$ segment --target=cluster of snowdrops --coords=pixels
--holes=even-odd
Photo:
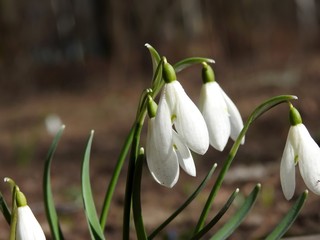
[[[144,90],[141,95],[136,118],[120,154],[112,177],[108,185],[100,216],[98,216],[94,202],[89,174],[89,162],[93,131],[89,138],[81,172],[83,201],[89,229],[92,239],[105,239],[104,233],[111,200],[125,159],[129,160],[126,189],[123,210],[123,239],[130,239],[130,221],[134,222],[136,233],[138,239],[151,239],[158,235],[169,223],[193,201],[206,184],[216,168],[215,163],[209,173],[191,195],[171,216],[148,235],[144,227],[140,193],[142,165],[146,162],[151,174],[157,183],[170,188],[174,187],[179,177],[180,167],[189,175],[196,176],[196,165],[193,159],[193,153],[201,155],[205,154],[210,145],[219,151],[223,151],[229,139],[234,139],[234,143],[212,189],[194,230],[190,235],[190,239],[199,239],[206,234],[220,219],[228,209],[238,193],[239,189],[235,190],[224,206],[213,219],[207,221],[208,212],[240,145],[245,143],[245,135],[249,127],[261,115],[281,103],[287,103],[288,107],[290,128],[280,164],[280,178],[282,188],[285,198],[289,200],[293,197],[295,190],[295,169],[298,164],[302,178],[309,190],[316,194],[320,194],[320,148],[310,135],[304,124],[298,111],[291,103],[298,98],[292,95],[282,95],[268,99],[255,109],[244,124],[240,114],[236,106],[216,81],[211,65],[214,61],[208,58],[187,58],[171,66],[151,45],[145,44],[151,55],[153,66],[153,73],[151,87]],[[26,240],[37,239],[46,239],[44,232],[29,207],[26,198],[14,181],[6,176],[5,180],[11,186],[12,194],[11,208],[9,208],[4,198],[0,194],[0,208],[10,227],[10,239]],[[62,125],[49,151],[45,166],[44,177],[44,200],[48,221],[53,239],[64,239],[59,223],[59,218],[54,206],[50,180],[50,167],[53,155],[64,128]],[[199,104],[195,104],[187,95],[177,77],[178,72],[194,64],[202,64],[202,85],[200,93]],[[222,228],[212,235],[211,239],[225,239],[238,227],[253,206],[261,185],[257,184],[244,203],[234,215],[235,221],[228,222]],[[269,239],[277,239],[283,236],[298,215],[307,196],[307,190],[299,198],[281,222],[269,235]],[[147,119],[148,127],[145,150],[140,144],[141,129]]]

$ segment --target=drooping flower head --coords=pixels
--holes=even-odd
[[[209,144],[209,137],[207,127],[204,119],[201,113],[197,107],[188,96],[181,85],[177,80],[175,72],[172,66],[165,60],[163,68],[163,76],[165,83],[160,97],[160,101],[159,105],[162,104],[166,107],[170,115],[171,120],[177,132],[182,139],[191,150],[197,153],[202,155],[207,151]]]
[[[207,151],[209,144],[209,137],[206,124],[200,112],[196,106],[187,95],[181,85],[176,79],[176,75],[172,66],[165,60],[163,67],[163,76],[165,83],[160,98],[159,104],[157,110],[153,101],[149,101],[148,113],[150,118],[148,122],[148,131],[146,147],[146,154],[149,170],[156,181],[161,184],[168,187],[173,187],[177,181],[179,176],[179,165],[191,176],[196,176],[196,170],[192,156],[189,149],[199,154],[203,154]]]
[[[232,101],[222,89],[219,84],[215,80],[214,73],[211,67],[207,63],[203,63],[202,75],[203,83],[200,94],[199,108],[206,122],[208,128],[210,143],[216,150],[222,151],[225,147],[230,136],[235,141],[243,127],[243,122],[240,114],[236,106]],[[242,140],[242,145],[244,142],[244,137]]]
[[[287,139],[281,161],[280,170],[280,176],[281,184],[285,198],[288,200],[292,198],[294,194],[295,188],[295,167],[298,163],[299,167],[300,173],[306,185],[310,190],[316,194],[320,195],[320,148],[314,140],[310,135],[307,129],[303,123],[302,124],[302,119],[297,109],[290,104],[290,121],[291,127],[290,127]]]
[[[173,130],[168,109],[165,105],[167,103],[161,103],[161,99],[158,109],[155,102],[149,97],[148,112],[149,117],[148,124],[148,129],[146,147],[146,156],[148,167],[154,179],[160,184],[170,188],[174,186],[179,178],[179,165],[191,176],[196,176],[196,171],[193,159],[189,149],[177,133]]]

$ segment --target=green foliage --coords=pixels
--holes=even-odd
[[[151,45],[146,44],[152,58],[153,72],[150,88],[143,89],[139,102],[135,119],[122,148],[106,191],[100,214],[97,213],[94,197],[92,192],[90,174],[90,155],[94,132],[91,132],[85,150],[81,171],[81,185],[83,206],[91,238],[97,240],[105,240],[104,231],[107,224],[107,219],[113,197],[125,161],[128,157],[128,168],[124,202],[123,207],[123,240],[130,239],[131,223],[132,219],[135,226],[137,239],[142,240],[158,238],[160,232],[166,227],[193,202],[205,186],[209,187],[210,192],[200,214],[194,230],[188,237],[192,239],[200,239],[207,234],[216,225],[229,209],[239,193],[239,188],[233,192],[222,207],[211,220],[207,222],[207,217],[226,175],[251,124],[262,115],[279,104],[288,102],[298,98],[292,95],[283,95],[270,98],[258,106],[249,117],[229,153],[212,185],[208,183],[218,165],[213,164],[203,180],[190,196],[163,222],[148,235],[144,223],[141,202],[141,185],[143,168],[145,160],[145,156],[141,141],[141,135],[147,114],[148,101],[154,101],[164,85],[165,69],[166,60]],[[65,127],[63,125],[51,144],[45,163],[43,179],[43,189],[45,209],[53,240],[64,240],[53,198],[50,173],[53,157]],[[226,239],[240,226],[254,205],[260,191],[261,185],[257,184],[238,209],[221,228],[217,230],[210,239]],[[299,214],[307,197],[307,190],[299,198],[281,221],[267,237],[268,240],[281,238],[288,230]],[[0,192],[0,209],[6,220],[11,226],[10,240],[15,240],[15,228],[17,219],[16,212],[17,207],[15,199],[16,199],[17,186],[9,178],[12,189],[12,205],[11,212]],[[170,79],[182,70],[195,64],[200,64],[215,63],[211,58],[192,57],[181,60],[170,67]]]
[[[293,223],[298,216],[303,207],[308,195],[308,191],[306,189],[306,191],[302,193],[295,203],[290,209],[286,215],[270,234],[266,237],[266,240],[274,240],[279,239],[286,233]]]
[[[51,169],[51,165],[53,158],[55,152],[60,139],[64,130],[65,126],[62,126],[60,130],[56,135],[48,152],[47,157],[45,163],[43,179],[43,184],[44,204],[45,208],[48,222],[50,227],[51,233],[53,238],[57,240],[62,240],[64,239],[60,226],[55,206],[54,207],[54,202],[51,185],[51,177],[50,173]]]
[[[242,222],[244,220],[248,213],[254,205],[255,202],[257,198],[259,192],[261,188],[261,184],[257,184],[250,194],[245,200],[241,207],[238,210],[225,225],[220,228],[210,239],[213,240],[220,240],[227,239]]]
[[[105,239],[103,234],[103,230],[101,229],[99,219],[96,210],[95,206],[92,192],[91,188],[90,175],[90,168],[89,164],[90,160],[90,156],[91,148],[94,132],[92,131],[89,138],[85,152],[84,158],[82,166],[81,176],[82,190],[82,194],[85,212],[91,237],[92,239],[99,240]]]

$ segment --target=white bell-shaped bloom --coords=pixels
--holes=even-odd
[[[202,155],[206,152],[209,146],[209,139],[208,130],[204,119],[201,113],[197,107],[188,96],[179,82],[176,80],[165,84],[161,96],[161,100],[159,106],[164,103],[168,108],[170,114],[170,118],[174,125],[177,132],[181,138],[190,149],[195,152]]]
[[[292,198],[294,194],[295,188],[295,165],[299,164],[300,173],[306,185],[310,190],[316,194],[320,195],[320,148],[311,136],[303,123],[300,114],[297,109],[290,104],[289,118],[291,125],[288,135],[285,147],[281,161],[280,170],[280,175],[281,185],[285,196],[288,200]]]
[[[216,81],[210,81],[203,84],[200,93],[199,108],[206,122],[208,128],[210,143],[216,150],[222,151],[225,147],[230,136],[234,140],[236,140],[243,127],[243,122],[240,114],[237,108],[230,98],[227,95]],[[244,137],[241,143],[244,144]]]
[[[316,194],[320,195],[320,148],[311,136],[303,123],[299,123],[290,127],[285,147],[281,161],[280,170],[280,176],[281,184],[285,198],[288,200],[292,198],[294,194],[295,188],[295,165],[299,164],[300,173],[306,185],[310,190]]]
[[[157,112],[156,117],[151,117],[148,122],[148,129],[146,147],[146,156],[148,167],[152,175],[157,182],[167,187],[173,187],[176,183],[179,177],[179,164],[189,175],[194,176],[196,175],[195,165],[190,151],[180,136],[172,129],[171,116],[166,102],[164,98],[161,98]]]
[[[26,206],[21,206],[17,208],[17,218],[16,235],[16,239],[19,240],[45,240],[46,238],[44,233],[39,223],[32,212],[29,206],[25,205]]]

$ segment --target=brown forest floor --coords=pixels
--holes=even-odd
[[[27,92],[4,92],[0,104],[0,164],[0,178],[8,176],[14,179],[25,193],[35,214],[40,220],[45,231],[49,237],[49,228],[45,218],[42,200],[42,174],[45,156],[53,138],[47,134],[44,125],[45,117],[53,113],[59,115],[66,126],[65,131],[55,156],[52,168],[52,181],[54,196],[66,239],[90,239],[82,208],[82,200],[80,194],[80,168],[87,139],[91,130],[95,130],[91,161],[91,179],[97,206],[99,210],[120,148],[134,118],[140,92],[147,87],[150,77],[145,73],[139,74],[134,71],[110,68],[106,63],[90,62],[80,70],[69,67],[78,73],[70,86],[63,89],[59,87],[46,90],[54,78],[66,77],[69,73],[56,74],[59,70],[53,69],[55,74],[46,77],[36,90],[32,89]],[[210,216],[214,216],[235,188],[240,188],[241,196],[245,197],[257,183],[262,183],[262,191],[256,205],[245,221],[230,239],[254,239],[261,238],[276,225],[294,201],[286,201],[283,196],[279,181],[279,163],[289,127],[287,106],[282,105],[271,111],[256,122],[248,132],[245,145],[241,147],[236,158],[218,195]],[[296,105],[301,111],[305,124],[316,139],[320,141],[320,97],[319,92],[320,82],[320,55],[313,54],[308,56],[298,57],[291,61],[281,61],[249,62],[223,66],[216,64],[216,79],[238,106],[245,121],[253,109],[262,101],[273,96],[283,94],[294,94],[300,97]],[[144,219],[148,233],[168,216],[196,187],[206,174],[209,167],[214,163],[222,164],[232,143],[230,141],[225,151],[221,153],[211,148],[204,157],[196,156],[197,178],[191,178],[182,171],[178,184],[172,189],[167,189],[154,183],[146,167],[143,174],[142,191],[142,199]],[[208,186],[188,208],[168,227],[161,233],[163,238],[167,235],[184,237],[192,229],[213,183],[214,176]],[[320,215],[319,198],[311,192],[303,211],[288,233],[288,236],[319,234]],[[125,184],[125,166],[113,201],[106,233],[109,239],[121,239],[121,230],[122,208]],[[200,68],[194,67],[178,75],[185,89],[196,102],[200,87]],[[8,239],[9,229],[3,217],[0,217],[0,239]],[[297,173],[298,183],[295,199],[306,187]],[[10,202],[9,187],[0,182],[0,190]],[[230,212],[235,210],[241,199],[231,207]],[[231,214],[227,213],[220,222],[225,222]],[[145,130],[142,137],[144,142]]]

